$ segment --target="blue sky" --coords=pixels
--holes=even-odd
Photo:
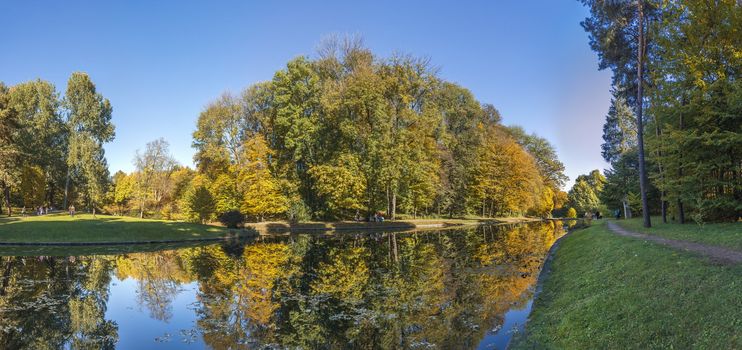
[[[341,1],[268,1],[260,2],[237,1],[64,1],[46,2],[32,0],[0,2],[0,19],[4,32],[0,40],[0,80],[9,85],[38,78],[52,81],[60,92],[65,90],[67,77],[74,71],[86,71],[114,107],[115,141],[105,146],[111,171],[133,169],[132,160],[137,149],[142,149],[147,142],[163,136],[170,142],[173,155],[183,164],[192,165],[191,135],[202,107],[225,91],[237,92],[255,82],[268,80],[294,56],[313,55],[320,40],[330,34],[356,34],[363,37],[368,47],[383,57],[397,51],[430,58],[445,79],[469,88],[480,101],[494,104],[502,112],[504,124],[517,124],[548,139],[555,145],[571,179],[594,168],[607,168],[600,155],[602,125],[610,100],[610,73],[597,71],[597,55],[588,49],[588,38],[578,23],[588,14],[578,1],[379,1],[369,2]]]

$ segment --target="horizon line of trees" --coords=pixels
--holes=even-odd
[[[196,170],[179,165],[170,154],[166,139],[150,141],[134,158],[135,172],[109,175],[102,145],[114,138],[111,103],[100,95],[86,73],[73,73],[63,98],[50,83],[40,80],[0,88],[0,183],[8,216],[12,207],[36,208],[40,206],[64,208],[71,204],[115,214],[206,222],[236,211],[258,222],[272,217],[291,220],[367,218],[378,212],[391,219],[402,217],[475,215],[485,217],[512,215],[548,216],[567,202],[567,194],[560,189],[568,179],[552,145],[545,139],[516,127],[504,126],[496,107],[478,102],[469,90],[440,78],[429,60],[403,55],[382,58],[375,56],[356,38],[331,38],[322,44],[315,59],[303,56],[292,60],[269,81],[251,85],[238,95],[226,93],[206,106],[199,117],[193,137]]]
[[[567,178],[552,145],[543,138],[525,133],[520,127],[504,127],[496,107],[478,102],[469,90],[441,79],[429,60],[403,55],[381,58],[375,56],[356,38],[332,38],[322,43],[315,59],[303,56],[293,59],[269,81],[253,84],[238,95],[225,93],[206,107],[199,117],[193,141],[197,171],[195,178],[212,196],[216,214],[236,209],[259,220],[271,217],[282,217],[292,220],[323,219],[345,219],[382,212],[389,218],[428,216],[447,216],[548,215],[566,201],[566,194],[560,190]]]
[[[116,173],[113,180],[112,212],[205,222],[236,211],[255,221],[278,217],[294,221],[366,218],[379,212],[392,219],[400,217],[439,216],[551,215],[552,210],[561,208],[568,198],[561,188],[567,179],[553,146],[546,140],[521,128],[502,126],[499,112],[493,106],[479,103],[468,90],[439,78],[428,60],[399,55],[384,59],[376,57],[355,38],[333,38],[322,44],[317,58],[299,57],[292,60],[269,81],[251,85],[238,95],[226,93],[207,105],[199,116],[193,139],[195,170],[178,166],[170,155],[165,140],[152,141],[135,161],[137,170],[130,174]]]

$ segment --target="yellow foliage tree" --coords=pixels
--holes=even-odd
[[[314,180],[314,187],[320,197],[324,198],[327,207],[330,212],[348,216],[353,214],[356,210],[361,210],[365,207],[363,199],[366,189],[366,180],[361,169],[357,156],[347,154],[342,155],[331,164],[315,166],[309,172]]]
[[[522,214],[538,205],[544,186],[533,157],[528,154],[519,144],[498,127],[493,127],[488,130],[486,138],[479,150],[478,160],[470,189],[471,196],[474,201],[472,207],[480,209],[483,216]]]
[[[286,212],[287,208],[287,202],[286,198],[280,190],[278,185],[278,181],[272,175],[268,166],[268,161],[272,153],[263,136],[259,134],[246,141],[243,150],[244,167],[242,166],[239,172],[239,182],[243,195],[243,200],[241,206],[241,210],[244,214],[256,217],[258,221],[262,221],[266,217],[280,214]]]
[[[29,165],[23,167],[22,172],[22,176],[20,186],[20,190],[22,197],[24,207],[34,208],[44,204],[45,179],[43,171],[39,166],[27,166]]]

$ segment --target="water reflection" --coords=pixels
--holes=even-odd
[[[173,342],[178,347],[187,346],[232,349],[264,347],[319,348],[473,348],[492,345],[503,346],[509,336],[495,333],[502,327],[506,311],[526,307],[543,258],[551,245],[564,232],[561,222],[546,222],[527,225],[410,233],[343,234],[332,237],[301,235],[282,237],[262,237],[252,242],[233,242],[150,252],[70,257],[0,257],[0,343],[10,348],[56,349],[60,348],[103,349],[135,344],[148,348]],[[158,339],[128,328],[132,321],[162,330]],[[123,310],[119,304],[134,303],[136,310]],[[177,335],[170,331],[175,322],[181,328]],[[109,298],[113,286],[116,296]]]

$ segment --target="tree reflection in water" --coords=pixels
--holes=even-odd
[[[513,226],[485,226],[474,229],[399,233],[341,234],[331,237],[296,235],[288,237],[262,237],[252,242],[235,242],[156,252],[62,258],[46,257],[2,257],[0,292],[0,343],[12,348],[54,349],[67,347],[85,349],[113,348],[118,340],[117,320],[105,320],[111,278],[136,280],[136,301],[152,318],[167,322],[173,317],[173,301],[185,284],[196,282],[198,290],[195,302],[196,331],[207,346],[216,349],[231,349],[265,347],[335,348],[407,348],[434,346],[441,348],[475,348],[487,333],[502,326],[507,310],[524,306],[530,298],[542,261],[553,242],[564,233],[561,221]]]

